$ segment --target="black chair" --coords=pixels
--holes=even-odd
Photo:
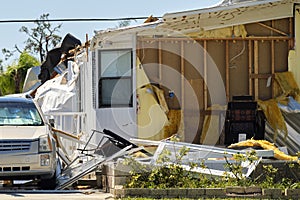
[[[265,123],[265,119],[264,115],[262,111],[258,110],[257,102],[254,101],[252,96],[235,96],[231,102],[228,102],[228,105],[226,113],[225,124],[225,139],[224,144],[229,145],[233,143],[236,143],[243,140],[253,138],[257,140],[264,139]]]

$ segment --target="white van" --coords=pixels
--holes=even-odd
[[[32,98],[14,97],[10,97],[0,97],[0,179],[7,180],[16,180],[39,179],[41,188],[46,189],[54,189],[56,185],[56,168],[57,164],[56,149],[56,143],[52,133],[50,124],[46,122],[41,110],[37,103]]]

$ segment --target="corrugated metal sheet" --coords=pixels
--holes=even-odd
[[[235,1],[230,1],[226,0],[219,5],[214,7],[189,11],[173,13],[168,13],[163,16],[164,23],[158,26],[166,29],[168,28],[182,33],[186,33],[195,32],[199,30],[209,30],[243,24],[254,23],[254,22],[265,21],[273,19],[279,19],[293,16],[293,7],[294,3],[299,2],[299,0],[269,0],[241,1],[243,0]]]
[[[300,151],[300,127],[299,123],[300,117],[300,113],[290,113],[282,112],[285,119],[286,124],[288,132],[288,133],[287,137],[282,131],[278,132],[278,134],[276,138],[276,141],[273,141],[274,138],[274,131],[268,123],[266,125],[266,138],[268,141],[272,141],[278,146],[286,146],[288,150],[289,153],[293,155],[297,155],[295,154]]]

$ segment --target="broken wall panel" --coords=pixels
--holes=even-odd
[[[204,117],[210,112],[206,112],[208,107],[215,103],[214,98],[221,99],[223,95],[218,95],[216,82],[217,77],[222,80],[227,96],[227,101],[237,95],[252,95],[257,99],[265,100],[274,97],[273,87],[268,78],[277,72],[287,71],[288,67],[288,54],[292,37],[284,36],[285,33],[293,34],[290,29],[291,25],[289,17],[284,19],[272,20],[256,23],[246,24],[245,28],[248,34],[246,38],[237,37],[227,38],[151,38],[139,38],[139,47],[143,46],[143,50],[139,50],[144,65],[151,63],[151,70],[145,70],[150,79],[157,82],[161,76],[161,82],[167,83],[170,87],[161,86],[164,91],[170,109],[184,109],[185,136],[190,135],[188,140],[194,140],[191,138],[200,138]],[[175,88],[176,92],[176,98],[168,98],[169,90]],[[195,114],[193,103],[193,97],[198,103],[198,110]],[[173,76],[166,72],[170,69],[180,76]],[[219,76],[215,75],[214,66],[217,69]],[[180,100],[185,103],[180,105]],[[196,118],[200,121],[193,122]],[[182,74],[185,78],[182,82]]]

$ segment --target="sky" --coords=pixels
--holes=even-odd
[[[85,0],[81,1],[75,0],[72,1],[68,0],[9,0],[1,3],[0,12],[0,20],[11,20],[38,19],[42,14],[49,13],[49,19],[60,19],[65,18],[69,19],[76,18],[116,18],[139,17],[146,17],[151,15],[160,17],[167,13],[168,13],[198,9],[215,5],[222,0],[153,0],[149,1],[133,0],[122,1],[112,0],[107,1],[95,0]],[[70,33],[83,42],[84,42],[87,33],[90,39],[94,35],[94,30],[104,30],[108,28],[113,28],[118,25],[118,21],[102,22],[93,21],[93,22],[52,22],[54,26],[62,23],[62,27],[58,33],[62,38],[68,33]],[[0,50],[4,48],[11,50],[16,45],[22,49],[22,48],[27,37],[25,33],[19,32],[19,30],[22,26],[33,27],[34,23],[0,23]],[[0,59],[5,60],[2,54],[0,51]],[[142,23],[142,21],[138,21],[134,23]]]

